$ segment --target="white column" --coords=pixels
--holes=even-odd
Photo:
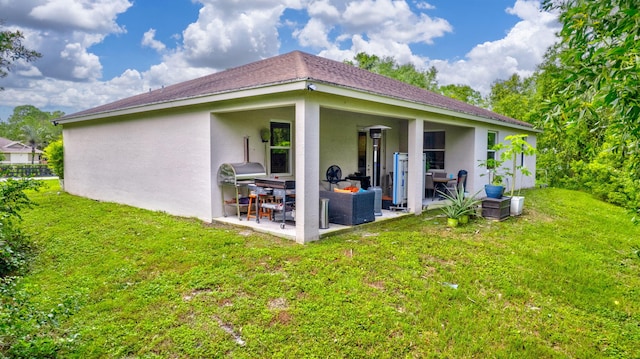
[[[296,103],[295,113],[295,169],[296,191],[296,242],[305,243],[319,239],[319,189],[320,177],[319,173],[320,145],[319,137],[320,133],[320,109],[319,104],[308,99],[304,99]]]
[[[424,180],[423,176],[424,171],[423,162],[423,143],[424,121],[421,119],[411,119],[408,125],[408,185],[407,196],[408,194],[407,204],[409,211],[417,215],[422,214],[422,201],[424,189]]]

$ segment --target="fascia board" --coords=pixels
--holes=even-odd
[[[330,84],[322,84],[319,82],[315,82],[317,90],[321,92],[343,97],[348,97],[365,101],[379,103],[400,108],[413,110],[419,112],[433,113],[445,116],[464,119],[476,122],[498,126],[518,129],[524,131],[541,133],[543,131],[529,127],[470,114],[451,110],[416,102],[381,95],[361,90],[347,88]],[[391,112],[387,115],[393,115]]]
[[[102,119],[104,118],[131,115],[147,112],[194,106],[210,103],[267,95],[286,92],[296,91],[306,89],[306,80],[297,80],[293,82],[277,84],[262,87],[236,90],[232,91],[182,99],[138,106],[119,110],[109,111],[61,120],[53,121],[59,124],[64,124]]]

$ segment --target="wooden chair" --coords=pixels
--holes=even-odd
[[[273,196],[263,195],[259,195],[251,194],[249,197],[249,201],[247,215],[247,220],[250,220],[252,218],[256,218],[256,214],[251,214],[252,210],[255,205],[252,201],[258,201],[258,209],[259,207],[258,214],[259,218],[271,218],[270,210],[262,207],[262,203],[266,203],[268,201],[272,201]],[[271,197],[271,199],[268,198]]]

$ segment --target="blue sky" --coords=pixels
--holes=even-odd
[[[6,120],[15,106],[30,104],[47,111],[59,110],[70,113],[110,102],[161,86],[175,83],[294,50],[299,50],[337,60],[351,59],[360,51],[381,56],[392,56],[400,63],[410,62],[423,70],[434,65],[438,70],[438,82],[442,85],[453,83],[469,85],[485,94],[489,91],[492,82],[515,73],[528,77],[540,62],[546,49],[556,41],[555,33],[559,28],[555,15],[540,11],[540,2],[536,0],[347,0],[19,0],[0,0],[0,14],[5,29],[22,31],[25,35],[25,44],[43,54],[43,58],[33,63],[17,63],[8,77],[0,80],[6,91],[0,92],[0,119]]]

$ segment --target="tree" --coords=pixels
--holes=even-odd
[[[11,31],[6,30],[0,32],[0,78],[7,77],[13,63],[21,59],[30,63],[43,55],[35,51],[27,49],[22,43],[24,36],[20,31],[11,32]],[[1,86],[0,90],[4,90]]]
[[[476,106],[482,107],[486,107],[486,102],[479,91],[475,90],[467,85],[459,85],[449,84],[451,85],[440,86],[439,92],[445,96],[453,98]]]
[[[376,55],[372,55],[362,52],[356,55],[353,60],[346,60],[345,62],[363,69],[389,77],[409,84],[418,87],[431,91],[477,106],[485,107],[486,104],[480,93],[467,85],[448,85],[439,87],[437,81],[437,69],[433,66],[424,71],[419,70],[412,64],[406,64],[400,65],[391,57],[387,57],[381,58]]]
[[[371,55],[361,52],[354,57],[354,61],[344,61],[347,63],[372,72],[382,75],[419,87],[436,92],[438,86],[436,81],[437,71],[433,66],[425,71],[420,71],[412,64],[406,64],[400,65],[391,57],[387,57],[381,58],[375,55]]]
[[[522,79],[518,74],[514,74],[506,80],[501,80],[495,81],[492,85],[489,97],[489,103],[492,111],[523,121],[528,122],[531,115],[533,98],[535,93],[535,81],[533,77],[526,78]]]
[[[38,131],[42,141],[37,148],[40,149],[51,141],[61,136],[63,129],[59,126],[54,126],[51,121],[64,115],[62,111],[46,112],[42,111],[31,105],[22,105],[14,108],[13,114],[9,117],[7,121],[0,123],[0,137],[4,137],[9,139],[16,140],[24,139],[26,135],[24,131],[26,127],[30,127]]]
[[[628,0],[595,1],[583,0],[545,0],[544,5],[545,10],[558,10],[563,27],[560,33],[561,42],[549,52],[540,72],[537,88],[540,93],[540,107],[535,120],[544,131],[538,144],[540,150],[539,167],[549,170],[551,183],[589,191],[604,199],[636,211],[640,209],[640,149],[640,44],[637,40],[640,36],[640,14],[636,1]]]
[[[561,32],[561,46],[558,53],[558,60],[561,71],[561,80],[549,100],[548,118],[551,122],[561,117],[570,127],[589,121],[594,128],[609,128],[613,147],[625,147],[625,151],[636,154],[640,152],[640,41],[640,11],[636,0],[593,1],[589,0],[545,0],[543,7],[547,10],[555,9],[560,11],[560,20],[563,26]],[[639,175],[640,164],[634,163],[633,167]]]
[[[43,129],[29,125],[22,126],[22,138],[25,142],[25,143],[31,147],[32,153],[31,160],[31,164],[34,164],[35,158],[35,153],[37,148],[41,147],[45,142],[43,133]]]

